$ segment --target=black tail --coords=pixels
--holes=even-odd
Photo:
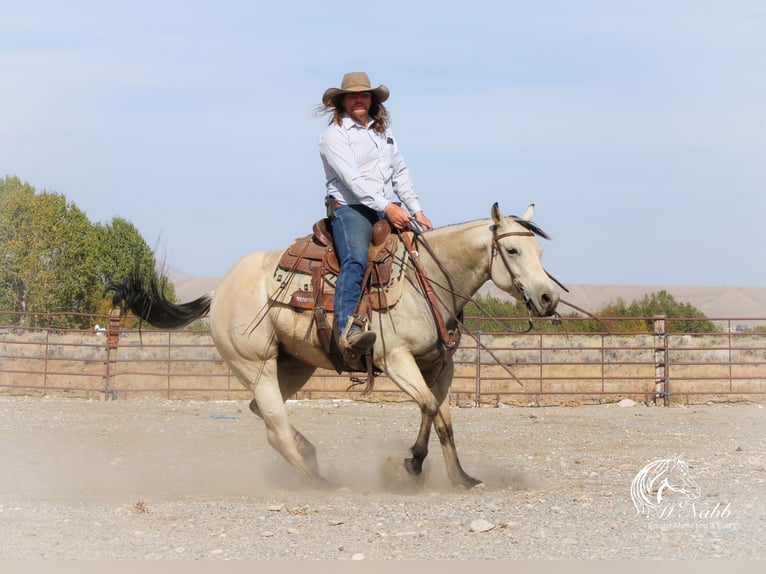
[[[114,292],[112,303],[114,307],[120,306],[123,310],[128,309],[139,318],[156,327],[169,329],[182,327],[206,315],[210,309],[211,298],[209,294],[204,295],[193,301],[181,304],[175,304],[168,300],[163,293],[162,284],[165,278],[160,279],[153,273],[147,278],[137,266],[132,273],[126,277],[117,285],[110,287]]]

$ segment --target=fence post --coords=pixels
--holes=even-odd
[[[112,389],[112,379],[114,372],[113,368],[116,364],[116,352],[118,347],[119,337],[121,312],[119,308],[111,308],[109,314],[106,336],[106,369],[104,389],[105,396],[105,400],[113,399],[117,399],[117,392]]]
[[[655,354],[654,352],[655,366],[655,405],[660,396],[663,400],[663,406],[669,406],[670,391],[669,386],[669,366],[667,320],[666,316],[654,316]]]
[[[48,394],[48,386],[47,388],[48,380],[49,361],[50,353],[50,326],[49,323],[45,330],[45,336],[44,359],[44,368],[43,383],[44,395],[47,396]]]
[[[477,408],[481,407],[481,398],[480,400],[481,392],[481,337],[482,331],[477,329],[476,336],[476,351],[475,355],[476,359],[475,395]]]

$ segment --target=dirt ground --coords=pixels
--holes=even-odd
[[[58,398],[0,397],[0,559],[504,559],[765,558],[766,538],[766,409],[757,404],[723,404],[665,408],[641,406],[453,408],[455,435],[464,469],[485,482],[485,487],[467,493],[449,486],[438,441],[434,436],[421,485],[399,474],[399,467],[417,433],[419,414],[414,404],[335,401],[294,401],[289,404],[293,423],[316,445],[324,475],[346,487],[326,493],[304,488],[291,469],[267,443],[262,422],[249,412],[246,401],[199,402],[140,399],[108,402]],[[664,515],[639,515],[631,497],[631,482],[646,464],[681,454],[701,491],[694,501],[666,491]]]

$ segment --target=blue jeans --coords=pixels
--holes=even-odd
[[[362,281],[368,262],[368,250],[373,224],[384,216],[382,214],[362,205],[346,205],[335,208],[331,224],[336,253],[340,267],[334,298],[334,310],[336,325],[339,335],[343,332],[350,316],[354,313],[361,295]]]

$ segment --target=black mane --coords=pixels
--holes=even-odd
[[[519,218],[516,216],[509,216],[509,218],[513,220],[520,225],[532,233],[545,239],[550,240],[550,237],[539,227],[531,221],[526,220]]]

